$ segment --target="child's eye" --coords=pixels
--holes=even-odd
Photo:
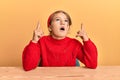
[[[70,22],[67,20],[65,20],[65,22]]]
[[[60,21],[60,19],[56,19],[56,21]]]

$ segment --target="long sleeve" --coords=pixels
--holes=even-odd
[[[82,47],[81,48],[80,50],[79,48],[80,52],[78,53],[78,57],[81,62],[85,64],[85,66],[89,68],[93,68],[93,69],[97,67],[97,49],[94,43],[89,39],[88,41],[82,42],[84,43]],[[80,54],[81,53],[83,54]]]
[[[30,42],[24,49],[22,57],[22,61],[24,70],[28,71],[29,70],[33,69],[37,67],[40,60],[40,48],[38,43],[33,43],[31,40]]]

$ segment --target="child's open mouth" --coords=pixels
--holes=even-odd
[[[62,28],[59,29],[62,31],[64,31],[66,29],[62,27]]]

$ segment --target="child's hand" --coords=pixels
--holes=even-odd
[[[37,43],[38,41],[44,34],[40,26],[39,21],[35,30],[34,30],[32,42]]]
[[[84,41],[88,41],[89,37],[88,39],[87,33],[86,33],[84,28],[82,23],[81,25],[81,30],[77,32],[76,38],[77,37],[82,37],[80,38]]]

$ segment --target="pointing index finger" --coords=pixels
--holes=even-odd
[[[81,24],[81,30],[84,31],[85,31],[83,24],[82,22]]]
[[[83,23],[81,23],[81,31],[83,27]]]
[[[38,21],[37,25],[36,30],[40,30],[40,23]]]

